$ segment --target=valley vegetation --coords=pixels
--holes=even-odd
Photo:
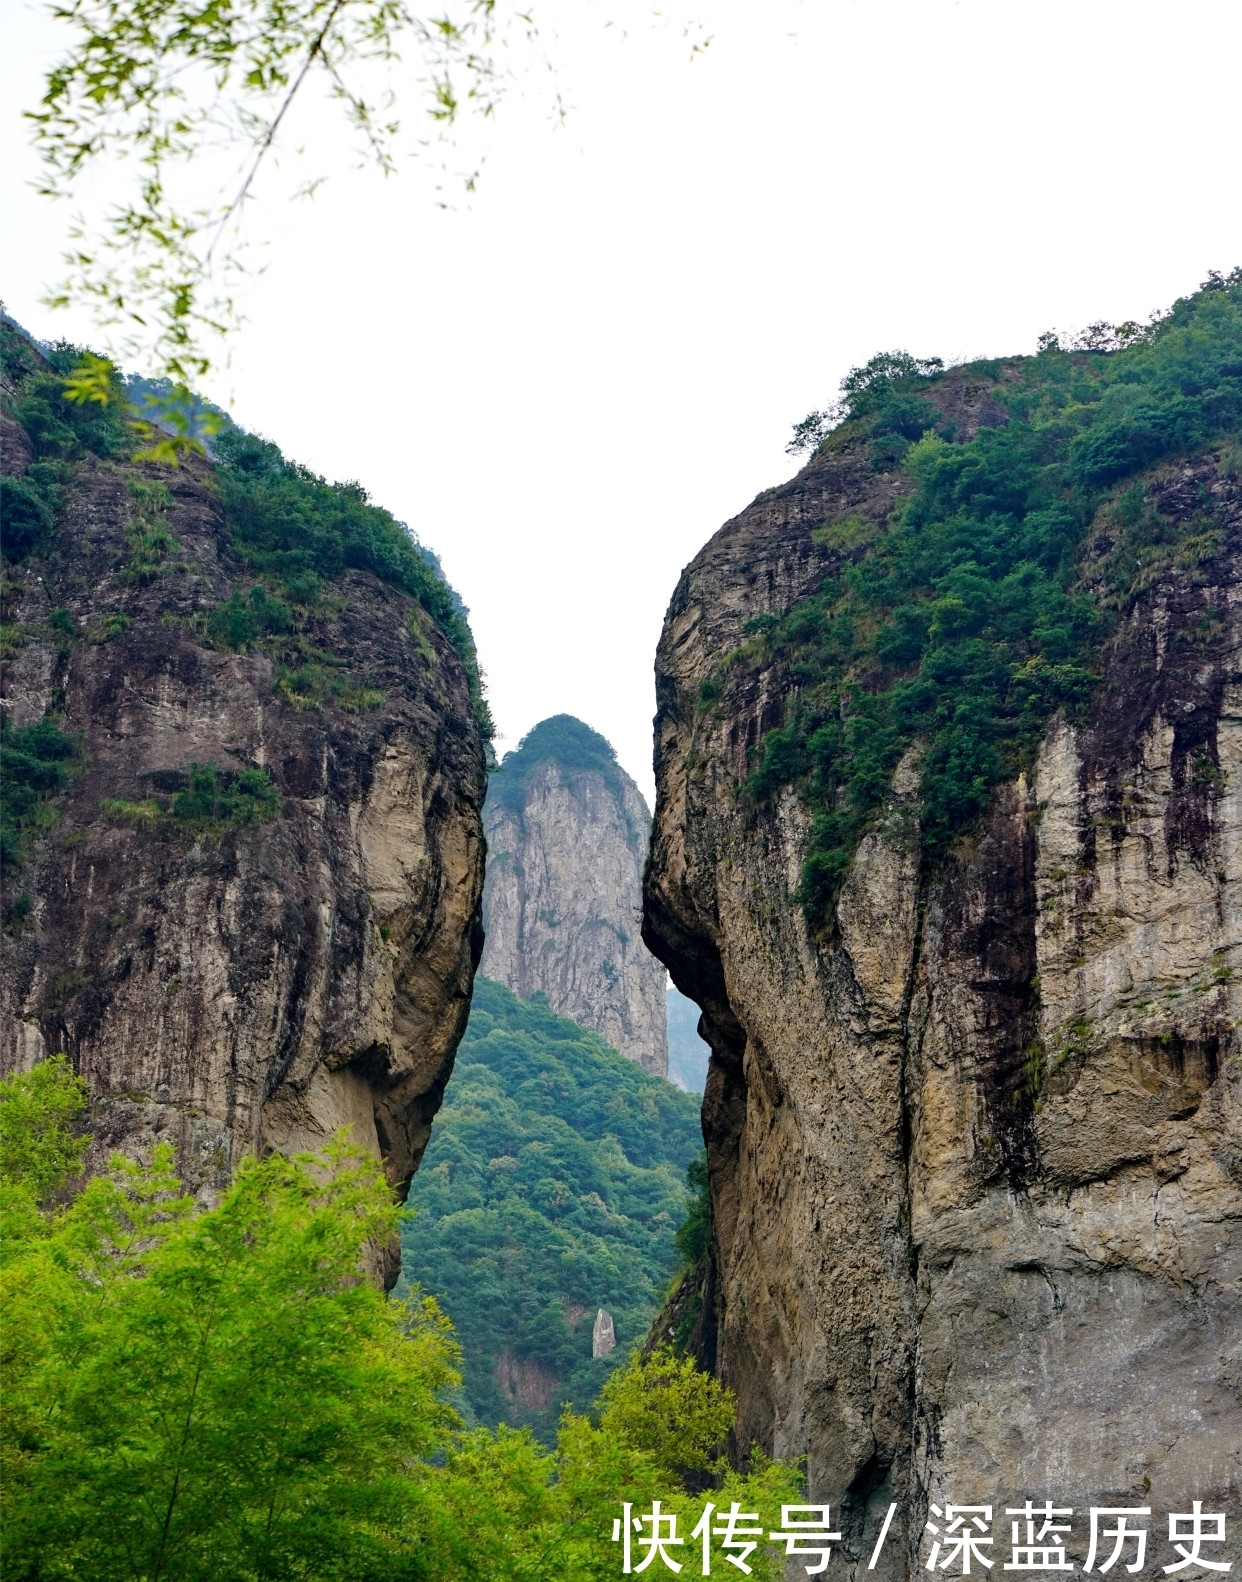
[[[415,1291],[389,1299],[362,1274],[367,1249],[392,1235],[401,1217],[376,1159],[339,1139],[320,1157],[275,1155],[243,1164],[215,1206],[202,1210],[184,1193],[171,1149],[160,1144],[145,1165],[115,1155],[107,1169],[83,1181],[85,1089],[62,1056],[0,1083],[0,1275],[5,1313],[0,1461],[3,1474],[4,1577],[25,1582],[293,1582],[454,1582],[458,1579],[604,1578],[620,1570],[610,1532],[623,1500],[642,1508],[658,1497],[689,1526],[707,1497],[768,1513],[799,1497],[797,1471],[754,1455],[747,1476],[728,1470],[720,1453],[734,1416],[727,1390],[666,1350],[613,1373],[591,1413],[565,1413],[552,1446],[541,1445],[528,1430],[465,1428],[449,1401],[461,1378],[458,1340],[434,1300]],[[764,1551],[752,1557],[756,1576],[780,1576],[783,1561]]]
[[[444,1101],[408,1200],[414,1213],[402,1230],[405,1274],[437,1298],[451,1318],[463,1349],[463,1408],[480,1424],[528,1424],[543,1441],[553,1443],[563,1403],[582,1412],[630,1350],[645,1337],[678,1262],[675,1233],[687,1216],[686,1171],[702,1148],[698,1100],[613,1050],[600,1036],[552,1013],[541,996],[524,1002],[498,983],[477,977],[469,1022]],[[618,1346],[609,1356],[592,1359],[591,1329],[600,1306],[613,1316]],[[501,1379],[526,1379],[539,1399],[523,1399]]]

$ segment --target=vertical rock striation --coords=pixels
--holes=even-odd
[[[1175,1557],[1163,1542],[1167,1511],[1236,1509],[1242,1490],[1242,987],[1242,482],[1227,447],[1149,471],[1145,490],[1164,519],[1201,536],[1199,555],[1170,562],[1135,595],[1109,646],[1088,719],[1074,727],[1054,718],[1032,771],[1000,788],[984,821],[929,877],[920,874],[917,750],[901,762],[884,813],[855,853],[830,930],[813,934],[796,899],[811,817],[792,789],[746,815],[737,800],[759,738],[781,718],[795,681],[778,666],[735,664],[716,708],[703,708],[704,684],[747,639],[748,620],[782,613],[817,588],[835,562],[818,524],[837,519],[882,522],[907,484],[901,472],[875,472],[862,443],[834,447],[722,528],[685,571],[672,599],[658,653],[657,804],[645,898],[645,939],[700,1007],[713,1052],[704,1103],[716,1245],[693,1345],[739,1395],[738,1443],[808,1460],[811,1496],[842,1508],[845,1569],[862,1574],[887,1503],[899,1501],[897,1525],[874,1575],[895,1578],[923,1568],[922,1528],[930,1502],[994,1504],[997,1559],[1008,1558],[1005,1506],[1049,1498],[1076,1511],[1072,1556],[1082,1563],[1088,1505],[1150,1505],[1155,1513],[1144,1576]],[[940,394],[969,426],[971,390],[949,375]]]
[[[6,1071],[63,1049],[90,1086],[96,1164],[113,1148],[140,1151],[170,1139],[188,1185],[209,1198],[247,1151],[321,1146],[341,1125],[383,1156],[393,1186],[403,1191],[423,1152],[465,1023],[479,941],[485,754],[461,660],[434,621],[409,597],[364,571],[342,571],[303,635],[309,651],[330,653],[341,686],[318,705],[279,684],[273,659],[261,651],[224,652],[203,645],[203,613],[253,582],[233,551],[209,465],[193,458],[175,469],[86,458],[76,463],[63,516],[48,546],[8,571],[5,620],[19,636],[3,677],[5,715],[16,727],[54,715],[79,747],[68,790],[52,804],[55,823],[5,885],[11,924],[0,938],[0,1058]],[[169,797],[189,785],[194,766],[208,766],[222,785],[257,767],[275,786],[276,816],[244,823],[169,817]],[[177,547],[157,576],[137,578],[131,572],[133,484],[169,491],[163,520]]]
[[[536,727],[494,775],[484,816],[489,855],[483,910],[486,941],[480,970],[524,998],[543,992],[554,1011],[600,1033],[613,1047],[658,1075],[668,1074],[664,970],[641,939],[642,875],[651,816],[635,783],[616,762],[611,748],[595,731],[568,716],[556,716]]]

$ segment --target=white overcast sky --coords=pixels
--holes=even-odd
[[[264,201],[251,224],[271,245],[228,371],[212,389],[239,419],[331,479],[357,478],[436,550],[470,610],[504,752],[546,714],[571,711],[606,733],[650,799],[653,648],[678,572],[722,521],[795,469],[782,450],[795,420],[832,399],[842,374],[880,348],[953,358],[1033,350],[1041,330],[1145,316],[1242,257],[1239,126],[1242,7],[1237,0],[751,0],[697,0],[692,9],[713,39],[693,64],[681,33],[628,0],[535,0],[569,119],[554,130],[540,79],[512,95],[482,136],[487,158],[478,192],[449,212],[434,207],[426,178],[338,174],[309,202]],[[38,305],[57,269],[68,214],[37,199],[18,111],[36,100],[41,71],[60,47],[57,24],[29,0],[4,0],[3,232],[0,291],[11,313],[38,335],[92,339],[88,322]],[[330,149],[330,122],[309,119]]]

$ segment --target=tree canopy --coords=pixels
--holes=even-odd
[[[734,1415],[731,1396],[718,1382],[664,1351],[630,1363],[609,1382],[594,1417],[565,1415],[553,1448],[516,1429],[464,1431],[447,1397],[458,1379],[459,1348],[435,1302],[416,1293],[390,1300],[365,1275],[368,1250],[391,1235],[400,1217],[377,1160],[339,1138],[321,1155],[247,1161],[214,1207],[200,1209],[185,1192],[166,1144],[142,1164],[116,1155],[105,1172],[82,1182],[86,1089],[61,1056],[0,1082],[0,1289],[6,1317],[0,1354],[0,1464],[7,1575],[50,1582],[455,1582],[563,1577],[588,1582],[616,1575],[619,1561],[610,1537],[623,1500],[640,1509],[658,1499],[689,1528],[705,1500],[687,1488],[709,1482],[712,1501],[770,1513],[799,1496],[798,1471],[754,1455],[747,1475],[729,1470],[720,1454]],[[751,1559],[758,1577],[781,1575],[782,1559],[766,1547]]]

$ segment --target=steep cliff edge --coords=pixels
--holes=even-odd
[[[18,365],[9,386],[5,460],[16,515],[30,530],[5,537],[5,752],[33,786],[6,837],[5,932],[0,938],[0,1056],[6,1071],[63,1048],[90,1085],[97,1153],[172,1140],[188,1185],[210,1197],[246,1150],[321,1146],[343,1124],[383,1156],[392,1184],[403,1191],[424,1149],[465,1024],[479,939],[485,758],[467,667],[442,627],[400,583],[416,575],[381,557],[406,553],[401,532],[353,486],[328,486],[242,435],[232,449],[233,477],[191,455],[175,467],[129,460],[134,441],[121,425],[92,438],[47,369],[10,345]],[[61,764],[39,783],[44,746]]]
[[[525,999],[541,991],[555,1012],[601,1034],[614,1048],[660,1076],[668,1072],[664,969],[641,942],[642,875],[651,817],[639,790],[602,736],[571,716],[554,716],[535,727],[493,776],[484,815],[490,857],[482,909],[486,939],[481,971]]]
[[[807,1458],[812,1496],[841,1507],[846,1569],[863,1572],[889,1500],[900,1508],[876,1577],[922,1571],[929,1504],[988,1503],[999,1509],[995,1553],[1008,1557],[1003,1506],[1049,1498],[1076,1511],[1069,1557],[1083,1562],[1089,1505],[1152,1506],[1146,1576],[1168,1561],[1166,1511],[1235,1508],[1242,1485],[1242,1087],[1237,1030],[1242,1009],[1242,494],[1237,347],[1217,345],[1216,381],[1168,397],[1186,407],[1213,391],[1219,421],[1147,442],[1158,422],[1100,391],[1112,358],[1163,355],[1153,331],[1133,351],[1048,349],[1037,377],[1077,386],[1044,429],[1030,415],[1036,358],[943,371],[911,364],[882,370],[891,422],[857,406],[799,475],[726,524],[685,571],[672,599],[658,653],[657,804],[645,898],[645,939],[699,1006],[713,1054],[704,1102],[715,1238],[691,1346],[739,1393],[739,1444]],[[1016,447],[1031,435],[1030,495],[975,513],[964,484],[947,507],[966,534],[1037,532],[1030,513],[1066,507],[1063,586],[1093,636],[1019,651],[1001,681],[1010,689],[1039,662],[1090,671],[1077,696],[1013,726],[995,777],[971,782],[985,810],[929,843],[943,749],[975,728],[951,709],[996,636],[997,604],[990,572],[968,542],[926,588],[926,618],[874,658],[885,609],[857,602],[898,564],[893,532],[935,466],[983,438]],[[1242,306],[1236,277],[1177,307],[1170,334],[1212,305]],[[857,790],[856,764],[886,731],[878,791]],[[964,564],[986,589],[971,625]],[[908,714],[876,701],[892,683]],[[956,620],[963,646],[935,645]],[[901,403],[919,403],[902,434]],[[935,536],[916,522],[916,551]]]

